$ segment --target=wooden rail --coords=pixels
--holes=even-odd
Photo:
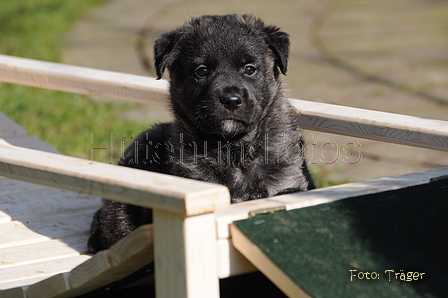
[[[355,108],[293,99],[290,101],[300,114],[300,120],[302,128],[312,130],[356,137],[398,144],[444,151],[448,151],[448,121],[443,121],[411,116]]]
[[[167,212],[189,216],[212,212],[219,208],[229,205],[230,198],[227,188],[223,186],[179,177],[102,163],[96,163],[92,164],[87,160],[12,146],[0,140],[0,175],[22,181],[95,195],[114,200],[134,204]]]
[[[226,187],[184,178],[100,163],[92,164],[87,160],[12,146],[0,139],[0,176],[33,183],[100,196],[105,198],[141,206],[153,208],[154,230],[154,257],[157,274],[156,281],[157,297],[219,297],[218,270],[217,265],[216,226],[213,211],[230,205],[230,196]],[[198,245],[206,253],[198,254]]]
[[[163,80],[157,80],[142,76],[100,70],[30,59],[0,55],[0,82],[11,83],[15,84],[69,92],[131,101],[165,105],[168,92],[168,83]]]
[[[111,98],[162,105],[167,103],[168,85],[166,81],[147,77],[66,65],[55,63],[38,61],[29,59],[0,55],[0,81],[17,84],[70,92],[100,96]],[[417,117],[361,109],[295,99],[291,99],[291,103],[298,111],[303,128],[313,130],[357,137],[399,144],[439,150],[448,151],[448,122]]]

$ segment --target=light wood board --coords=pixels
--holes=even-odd
[[[76,93],[87,94],[132,101],[168,105],[168,82],[147,77],[93,69],[16,57],[0,55],[0,81],[11,83]],[[423,118],[335,105],[295,99],[290,99],[291,103],[297,110],[302,127],[307,129],[382,141],[425,148],[448,151],[448,122]]]
[[[227,188],[223,186],[179,177],[102,163],[92,163],[87,160],[65,156],[12,146],[6,142],[2,143],[0,138],[0,175],[15,179],[73,191],[96,195],[106,198],[136,205],[187,215],[193,215],[212,212],[216,209],[230,205],[230,196]]]
[[[146,102],[150,101],[154,104],[165,105],[167,104],[166,98],[168,93],[168,83],[163,80],[141,76],[68,65],[57,63],[41,61],[4,55],[0,55],[0,81],[8,83],[37,87],[54,90],[91,95],[123,100],[130,100],[140,102]]]
[[[25,276],[33,270],[41,270],[42,279],[28,279],[36,283],[31,285],[8,289],[0,292],[0,297],[5,297],[22,292],[28,298],[68,298],[87,293],[101,287],[122,279],[153,261],[153,225],[147,225],[139,228],[113,246],[111,249],[98,253],[93,257],[86,255],[82,255],[77,257],[65,258],[33,264],[28,266],[28,271],[21,267],[14,267],[18,274]],[[61,269],[56,273],[54,269],[58,264]],[[70,271],[66,271],[71,264],[74,268]],[[52,270],[51,274],[46,272]]]

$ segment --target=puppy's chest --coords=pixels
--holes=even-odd
[[[285,162],[281,163],[276,155],[262,150],[250,152],[246,152],[242,149],[229,151],[224,150],[218,151],[209,151],[208,154],[190,154],[184,155],[182,161],[178,159],[173,168],[174,174],[195,179],[226,185],[229,189],[232,197],[232,202],[238,202],[262,198],[275,195],[286,189],[297,187],[299,183],[296,176],[301,172],[300,165],[291,165]]]

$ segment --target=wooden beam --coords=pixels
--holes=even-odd
[[[55,90],[64,91],[153,104],[166,105],[168,94],[168,82],[147,77],[100,70],[2,55],[0,55],[0,81]],[[291,103],[298,111],[303,128],[312,130],[357,137],[399,144],[439,150],[448,151],[448,122],[403,115],[361,109],[295,99],[290,99]]]
[[[161,297],[194,298],[219,298],[219,282],[217,265],[216,228],[214,214],[209,214],[190,217],[186,218],[175,214],[154,210],[153,214],[154,220],[154,237],[156,240],[154,244],[156,296]]]
[[[227,188],[223,186],[179,177],[134,169],[115,165],[100,163],[91,163],[87,160],[34,150],[16,147],[0,140],[0,175],[14,179],[69,190],[95,195],[122,202],[184,215],[188,216],[212,212],[217,209],[230,205],[230,196]]]
[[[167,81],[141,76],[68,65],[57,63],[47,62],[30,59],[0,55],[0,81],[9,83],[55,90],[98,96],[116,99],[163,105],[167,105],[168,85]]]
[[[220,239],[216,241],[217,245],[217,252],[218,274],[218,278],[226,278],[228,277],[257,271],[256,267],[245,258],[232,244],[230,239]]]
[[[294,99],[290,101],[297,110],[302,128],[330,133],[357,137],[405,145],[445,151],[448,151],[448,121],[443,121],[390,113],[355,108]]]
[[[335,186],[317,189],[309,191],[272,197],[264,199],[249,201],[231,205],[231,206],[215,211],[217,226],[217,235],[218,239],[230,239],[229,225],[235,221],[249,218],[251,212],[267,212],[276,208],[283,207],[287,210],[291,210],[301,208],[332,202],[346,198],[359,196],[394,190],[428,183],[433,180],[442,177],[448,177],[448,167],[391,177],[385,177],[367,181],[344,184]]]

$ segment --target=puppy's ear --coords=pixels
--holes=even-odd
[[[285,75],[287,71],[287,66],[289,54],[289,48],[290,44],[289,40],[289,36],[287,33],[280,31],[279,27],[271,26],[264,27],[264,31],[267,35],[267,42],[269,46],[274,53],[276,57],[276,62],[282,73]]]
[[[176,46],[182,35],[180,29],[170,31],[163,34],[159,39],[155,41],[154,47],[155,67],[157,75],[157,79],[161,79],[165,70],[175,59],[177,55]]]

